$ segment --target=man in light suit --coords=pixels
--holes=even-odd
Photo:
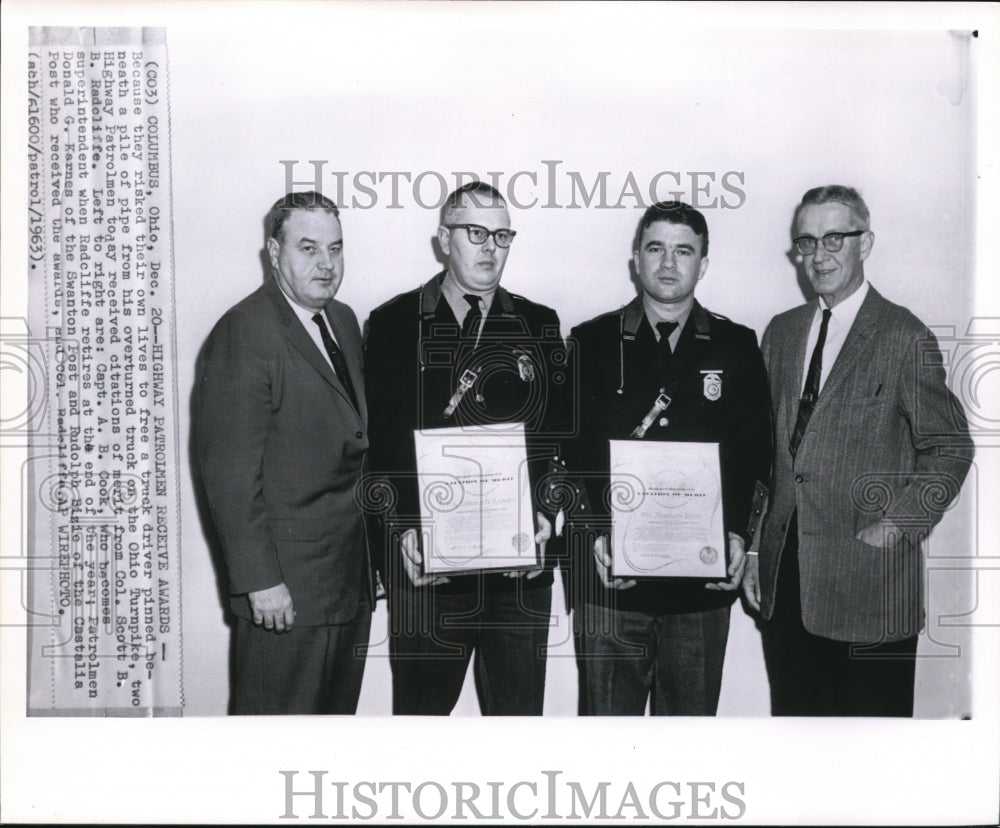
[[[196,428],[197,453],[205,491],[225,559],[235,623],[235,679],[231,709],[238,714],[355,713],[370,628],[373,595],[365,526],[355,487],[362,476],[368,442],[360,330],[352,309],[334,298],[343,278],[343,241],[337,205],[318,193],[291,193],[277,201],[266,217],[266,245],[273,278],[224,314],[211,333],[203,350]]]
[[[972,445],[962,407],[946,386],[942,359],[933,334],[910,311],[886,300],[865,281],[864,264],[874,245],[867,206],[854,188],[831,186],[808,190],[796,210],[794,244],[818,299],[774,317],[761,344],[769,374],[775,427],[775,457],[771,475],[770,504],[763,524],[758,557],[750,556],[744,582],[745,595],[764,617],[763,638],[774,715],[843,715],[912,716],[914,669],[918,635],[924,623],[922,542],[956,497],[971,462]]]

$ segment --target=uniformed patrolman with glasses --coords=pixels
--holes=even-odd
[[[759,556],[750,556],[743,586],[749,603],[764,616],[763,637],[774,715],[912,716],[916,651],[924,617],[922,542],[956,497],[971,462],[972,446],[962,406],[946,387],[942,356],[934,335],[909,310],[887,300],[865,280],[864,266],[875,246],[868,207],[857,190],[838,184],[808,190],[795,210],[793,246],[817,299],[776,316],[765,331],[762,347],[768,369],[775,426],[775,449],[769,507],[761,531]]]
[[[387,482],[389,495],[371,506],[380,508],[385,530],[377,543],[384,557],[380,569],[388,590],[393,709],[395,714],[448,715],[458,700],[472,655],[480,709],[486,715],[541,715],[545,681],[545,648],[550,626],[553,515],[544,500],[546,474],[559,452],[559,439],[565,431],[568,381],[557,313],[499,286],[515,235],[504,199],[492,186],[476,182],[452,192],[444,206],[436,237],[447,268],[413,291],[399,295],[371,313],[366,338],[366,390],[370,400],[370,474]],[[513,540],[543,566],[463,574],[425,572],[422,535],[417,532],[424,489],[418,478],[414,435],[452,427],[466,428],[523,423],[531,482],[531,497],[518,508],[526,510],[535,537],[519,532]]]

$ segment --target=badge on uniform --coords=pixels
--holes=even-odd
[[[528,355],[520,355],[517,359],[517,366],[520,380],[524,382],[532,382],[535,378],[535,371],[533,363]]]
[[[722,376],[723,370],[702,370],[703,378],[703,394],[706,399],[710,401],[716,401],[720,399],[722,394]]]

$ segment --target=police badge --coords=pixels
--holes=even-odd
[[[703,393],[705,398],[710,401],[716,401],[720,399],[722,394],[722,370],[703,370]]]
[[[519,377],[523,382],[532,382],[535,378],[535,372],[533,363],[528,355],[520,355],[517,359],[517,365]]]

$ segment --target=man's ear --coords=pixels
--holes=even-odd
[[[869,230],[864,233],[860,238],[860,259],[863,260],[867,259],[873,247],[875,237],[873,232]]]
[[[272,237],[267,239],[266,246],[268,253],[270,262],[273,269],[277,271],[278,263],[278,259],[280,251],[280,243],[274,238]]]
[[[443,225],[439,225],[437,233],[437,237],[442,251],[446,256],[450,254],[450,229]]]

